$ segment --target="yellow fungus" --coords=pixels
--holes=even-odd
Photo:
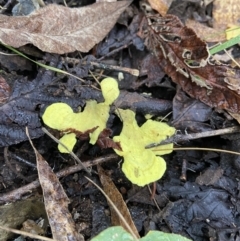
[[[101,131],[106,128],[106,124],[109,117],[110,106],[117,97],[118,97],[119,93],[118,85],[116,80],[112,78],[105,78],[101,83],[102,92],[106,102],[98,103],[94,100],[87,101],[83,112],[74,113],[71,107],[64,103],[55,103],[49,106],[45,111],[42,117],[45,124],[54,129],[70,132],[68,129],[73,129],[80,132],[85,132],[97,126],[97,129],[90,134],[90,143],[95,144]],[[76,136],[73,132],[71,135],[67,134],[60,139],[60,141],[63,141],[66,146],[71,147],[70,150],[72,150],[76,141]],[[67,151],[59,144],[59,151],[66,153]]]
[[[119,115],[123,122],[123,127],[122,131],[120,135],[113,138],[114,142],[120,142],[121,147],[122,151],[114,149],[117,154],[124,157],[124,162],[122,166],[122,169],[126,176],[131,182],[140,186],[143,186],[159,179],[162,177],[166,169],[166,164],[163,158],[156,155],[161,155],[166,154],[171,152],[174,144],[169,144],[161,146],[160,151],[155,151],[151,149],[145,149],[145,145],[146,146],[152,143],[159,142],[174,134],[176,130],[164,123],[158,122],[151,120],[147,120],[140,128],[138,125],[135,118],[135,113],[130,110],[126,110],[118,109]]]
[[[74,133],[68,133],[70,134],[65,134],[61,139],[61,143],[65,145],[69,150],[72,150],[74,147],[76,143],[76,141],[77,141]],[[61,153],[69,153],[67,149],[65,148],[60,144],[59,143],[58,148]]]
[[[236,25],[232,25],[234,24],[230,25],[228,29],[225,31],[226,39],[229,40],[240,35],[240,26]]]
[[[165,123],[154,121],[150,119],[145,122],[140,128],[136,121],[134,112],[130,110],[126,110],[118,109],[117,114],[123,122],[123,128],[121,134],[112,138],[116,142],[120,142],[122,151],[114,149],[116,153],[124,158],[122,169],[126,176],[131,182],[140,186],[144,186],[161,178],[166,170],[166,164],[163,158],[159,156],[172,152],[173,144],[163,145],[159,147],[151,149],[147,149],[144,147],[152,143],[158,143],[175,133],[175,129],[169,126]],[[95,144],[101,131],[105,129],[107,121],[109,117],[110,106],[119,95],[119,91],[117,81],[111,78],[106,78],[101,83],[101,87],[105,102],[101,103],[98,103],[94,100],[87,101],[83,112],[78,113],[74,113],[71,107],[64,103],[54,103],[47,108],[42,117],[45,124],[54,129],[60,130],[67,133],[59,140],[70,149],[72,150],[76,142],[76,133],[71,133],[71,129],[83,133],[91,129],[96,128],[90,135],[90,143]],[[58,147],[60,152],[67,153],[68,151],[60,145]]]

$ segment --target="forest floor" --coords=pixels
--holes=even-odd
[[[106,189],[105,184],[100,179],[106,174],[114,184],[113,196],[117,196],[115,187],[121,194],[140,237],[146,235],[150,229],[178,234],[195,241],[240,241],[240,187],[239,182],[240,156],[220,151],[225,150],[240,152],[239,118],[240,106],[239,83],[234,82],[239,75],[239,67],[232,67],[232,60],[223,52],[217,54],[216,58],[224,63],[214,62],[201,66],[208,52],[205,42],[212,38],[211,34],[199,27],[198,23],[217,32],[221,23],[217,26],[219,18],[226,16],[228,7],[239,5],[237,0],[226,1],[228,5],[225,12],[216,0],[207,4],[203,1],[181,1],[175,0],[166,11],[169,15],[161,17],[155,12],[157,20],[150,15],[144,15],[138,1],[128,4],[118,20],[108,19],[113,25],[104,39],[100,36],[107,22],[101,26],[83,26],[85,33],[91,37],[84,39],[63,37],[59,47],[57,38],[53,40],[54,46],[50,48],[45,38],[49,33],[35,34],[40,28],[35,25],[37,21],[43,21],[44,17],[40,16],[26,20],[22,26],[34,29],[34,35],[21,34],[20,20],[13,20],[12,11],[17,15],[23,15],[23,7],[14,8],[10,1],[0,1],[1,6],[7,6],[0,19],[0,30],[4,29],[4,34],[0,34],[0,41],[16,48],[29,58],[42,64],[53,67],[65,72],[57,72],[38,65],[30,60],[18,55],[2,45],[0,57],[1,72],[0,83],[0,180],[0,225],[18,229],[22,228],[27,220],[35,220],[45,219],[45,225],[38,234],[48,237],[53,237],[48,224],[45,210],[54,209],[54,205],[49,208],[45,203],[51,192],[57,194],[58,201],[65,200],[60,206],[68,205],[77,232],[82,234],[85,240],[90,240],[102,231],[113,225],[121,225],[121,221],[111,220],[112,210],[103,194],[85,176],[87,175],[94,182]],[[167,143],[173,143],[175,149],[162,156],[166,163],[166,170],[161,178],[153,184],[139,186],[132,183],[122,169],[125,158],[117,154],[111,147],[117,143],[111,140],[122,132],[123,124],[118,109],[128,109],[136,113],[136,125],[141,126],[151,117],[154,121],[161,121],[176,129],[175,137]],[[49,127],[44,123],[42,117],[47,107],[54,103],[66,103],[76,112],[82,111],[90,100],[95,100],[100,104],[104,99],[99,84],[105,77],[111,77],[117,80],[121,94],[109,108],[110,113],[106,127],[111,131],[106,136],[102,135],[94,145],[89,144],[89,135],[96,130],[76,130],[67,115],[69,125],[60,131]],[[73,152],[86,166],[91,167],[91,177],[71,155],[59,152],[57,143],[42,131],[43,126],[59,140],[66,130],[78,137]],[[141,162],[141,155],[131,159],[133,166],[139,165],[147,179],[151,175],[144,167],[150,165]],[[112,17],[103,7],[94,11],[99,23],[103,17],[99,13]],[[60,35],[56,29],[70,28],[69,22],[51,29],[53,36]],[[0,231],[0,241],[12,240],[20,235],[12,236]],[[82,7],[80,3],[89,1],[65,1],[69,8]],[[208,47],[219,41],[224,41],[224,30],[218,31],[222,34],[208,43]],[[231,55],[237,60],[239,56],[239,46],[235,46],[231,48]],[[50,191],[40,187],[38,179],[46,181],[47,176]],[[26,133],[26,126],[37,152],[37,159]],[[55,19],[59,9],[55,8],[46,19]],[[45,1],[46,5],[53,3],[60,7],[64,1]],[[135,137],[136,146],[132,146],[133,151],[138,148],[139,138]],[[41,166],[45,159],[51,168]],[[51,171],[58,175],[60,183],[56,181]],[[55,119],[63,119],[60,110]],[[96,33],[98,43],[91,43]],[[40,169],[47,172],[43,179]],[[185,25],[194,27],[196,34]],[[66,194],[57,193],[62,187]],[[10,26],[3,26],[2,21],[8,22]],[[71,26],[72,30],[77,32],[76,26]],[[200,150],[196,148],[207,148],[212,150]],[[89,115],[89,119],[95,119],[94,115]],[[190,138],[189,134],[194,134],[196,138]],[[3,16],[11,17],[7,21]],[[154,190],[154,199],[150,190]],[[25,232],[33,229],[24,228]],[[26,44],[18,45],[21,41]],[[148,30],[146,35],[146,22]],[[30,238],[24,240],[36,240]]]

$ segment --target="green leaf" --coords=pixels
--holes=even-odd
[[[104,241],[108,240],[121,241],[133,241],[134,239],[132,236],[121,227],[119,226],[115,226],[117,227],[111,227],[101,232],[101,233],[91,240],[92,241]],[[166,233],[158,231],[150,231],[146,236],[138,240],[141,241],[193,241],[180,235],[168,233]]]
[[[92,241],[108,241],[112,240],[117,241],[132,241],[135,239],[132,236],[121,227],[119,226],[114,226],[116,227],[111,227],[101,232],[101,233],[91,240]]]
[[[140,239],[142,241],[191,241],[191,240],[184,237],[180,235],[176,234],[160,232],[161,231],[150,231],[146,236]]]
[[[36,64],[41,67],[45,68],[45,69],[53,71],[59,73],[65,74],[73,77],[83,82],[84,82],[83,79],[79,78],[78,76],[74,75],[71,74],[66,71],[64,71],[60,69],[47,65],[41,63],[37,61],[35,61],[25,55],[16,49],[10,46],[6,45],[1,42],[0,43],[0,44],[17,54],[22,57],[29,60],[30,61]]]

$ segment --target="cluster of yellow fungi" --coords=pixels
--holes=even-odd
[[[144,186],[161,178],[166,170],[166,161],[160,156],[172,152],[173,144],[163,145],[157,148],[147,149],[145,147],[150,144],[160,142],[175,133],[175,129],[169,126],[165,123],[159,122],[149,119],[140,127],[138,125],[135,118],[135,113],[130,110],[117,109],[116,113],[123,122],[123,127],[119,136],[114,136],[113,140],[120,143],[122,150],[113,149],[116,153],[124,158],[124,162],[122,166],[122,170],[126,176],[131,182],[140,186]],[[105,78],[101,83],[101,88],[103,96],[105,100],[103,103],[98,103],[94,100],[87,101],[83,112],[74,113],[71,107],[64,103],[55,103],[47,107],[42,117],[45,124],[50,127],[61,131],[73,129],[83,133],[94,128],[96,128],[93,132],[89,134],[91,144],[95,144],[100,133],[106,128],[106,124],[109,117],[110,105],[118,98],[119,94],[118,84],[116,80],[112,78]],[[73,149],[76,142],[76,133],[66,133],[60,140],[69,150]],[[60,152],[67,153],[68,151],[61,145],[58,146]]]

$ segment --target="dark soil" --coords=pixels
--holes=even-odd
[[[40,187],[19,194],[5,196],[14,190],[20,193],[21,188],[38,178],[37,173],[35,155],[27,139],[25,132],[25,125],[29,128],[35,146],[56,173],[75,164],[69,155],[58,153],[57,144],[42,132],[41,127],[44,126],[41,116],[48,105],[55,102],[64,102],[70,104],[75,111],[79,106],[84,107],[86,100],[95,99],[99,102],[103,100],[101,93],[90,85],[98,86],[89,73],[89,69],[97,76],[101,74],[99,68],[94,67],[89,63],[101,59],[100,63],[116,65],[140,70],[140,77],[124,74],[124,80],[119,81],[121,95],[115,106],[123,108],[129,108],[136,111],[139,125],[143,123],[145,114],[152,114],[155,118],[164,116],[172,111],[174,113],[168,116],[168,124],[175,127],[181,134],[188,133],[201,132],[220,129],[236,125],[236,121],[227,119],[224,114],[219,113],[206,105],[188,96],[177,87],[158,65],[156,60],[144,47],[142,40],[136,35],[137,29],[136,25],[132,24],[132,17],[127,16],[127,27],[118,23],[109,34],[108,41],[103,41],[81,60],[78,53],[72,53],[67,56],[80,60],[77,64],[68,62],[59,56],[44,53],[31,46],[27,46],[29,57],[62,69],[87,80],[87,86],[74,78],[56,74],[38,67],[18,56],[11,56],[0,60],[1,70],[1,76],[6,79],[11,87],[11,93],[9,98],[0,108],[0,203],[4,204],[34,196],[41,197],[42,192]],[[167,170],[162,179],[158,181],[155,198],[157,203],[161,210],[159,211],[153,201],[147,187],[141,188],[131,184],[126,178],[121,170],[121,157],[116,157],[103,163],[102,167],[110,173],[113,181],[122,194],[126,201],[132,217],[141,236],[145,235],[149,230],[158,230],[180,234],[195,241],[235,241],[240,240],[240,217],[239,184],[240,156],[209,151],[188,150],[190,151],[176,151],[164,157],[167,163]],[[69,208],[74,218],[78,229],[84,236],[86,241],[111,225],[109,206],[104,196],[90,183],[84,177],[85,171],[78,172],[59,178],[71,202]],[[175,147],[200,147],[239,151],[240,147],[240,134],[230,134],[176,143]],[[211,3],[208,10],[202,8],[199,1],[174,1],[169,12],[176,15],[183,21],[187,18],[193,18],[197,14],[203,18],[211,19]],[[112,149],[102,149],[97,146],[92,146],[86,141],[78,141],[74,151],[83,162],[93,160],[111,154],[115,155]],[[115,135],[120,133],[122,126],[121,122],[113,112],[114,106],[108,125]],[[119,70],[104,70],[103,74],[118,79]],[[94,165],[91,180],[101,185]],[[136,0],[133,10],[135,18],[140,8]],[[61,133],[48,129],[57,139]],[[6,1],[0,1],[1,5],[6,5]],[[7,48],[0,51],[8,52]],[[152,94],[149,98],[145,93]],[[133,19],[138,24],[138,19]],[[63,1],[55,1],[58,4]],[[201,114],[196,116],[196,112]]]

